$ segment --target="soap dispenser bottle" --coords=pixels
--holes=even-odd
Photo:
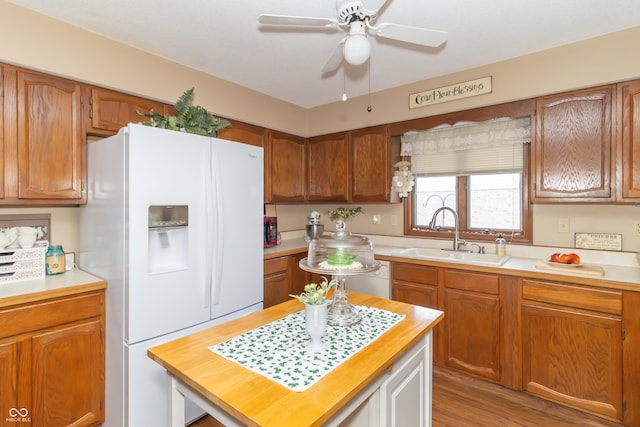
[[[501,233],[499,233],[499,235],[495,242],[495,251],[496,255],[502,256],[506,255],[506,241]]]

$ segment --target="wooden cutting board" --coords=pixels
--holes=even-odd
[[[569,274],[584,274],[597,275],[604,276],[604,271],[602,267],[592,265],[582,264],[575,267],[568,267],[556,266],[545,263],[535,265],[536,269],[557,271]]]

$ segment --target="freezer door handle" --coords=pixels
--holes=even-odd
[[[214,191],[215,196],[214,199],[215,232],[214,241],[214,266],[212,288],[212,304],[215,305],[219,304],[221,287],[223,259],[224,235],[224,231],[222,190],[219,161],[215,152],[212,152],[212,171]]]
[[[205,276],[203,282],[203,308],[210,307],[213,270],[213,254],[214,228],[214,222],[213,218],[214,212],[214,198],[212,176],[209,161],[206,157],[202,159],[203,163],[203,170],[207,172],[202,175],[205,181],[206,222],[206,243]]]

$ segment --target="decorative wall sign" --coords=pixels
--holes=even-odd
[[[447,86],[412,94],[409,97],[409,108],[412,109],[465,98],[486,94],[492,92],[492,77],[488,76],[474,80],[459,83]]]
[[[622,250],[622,234],[600,233],[575,233],[575,248],[618,251]]]

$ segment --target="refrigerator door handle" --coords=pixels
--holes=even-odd
[[[213,258],[214,224],[213,215],[214,217],[214,197],[212,176],[209,161],[206,156],[202,159],[203,163],[203,170],[207,172],[203,174],[205,182],[206,223],[206,245],[205,276],[203,282],[203,307],[206,308],[210,306],[214,264]]]
[[[218,158],[215,152],[212,152],[212,172],[213,178],[215,209],[214,207],[215,217],[215,224],[216,234],[214,243],[215,251],[213,259],[215,260],[214,265],[212,289],[213,296],[212,299],[212,304],[215,305],[219,304],[221,287],[222,274],[224,238],[223,203],[222,196],[222,178],[220,175],[220,170]]]

